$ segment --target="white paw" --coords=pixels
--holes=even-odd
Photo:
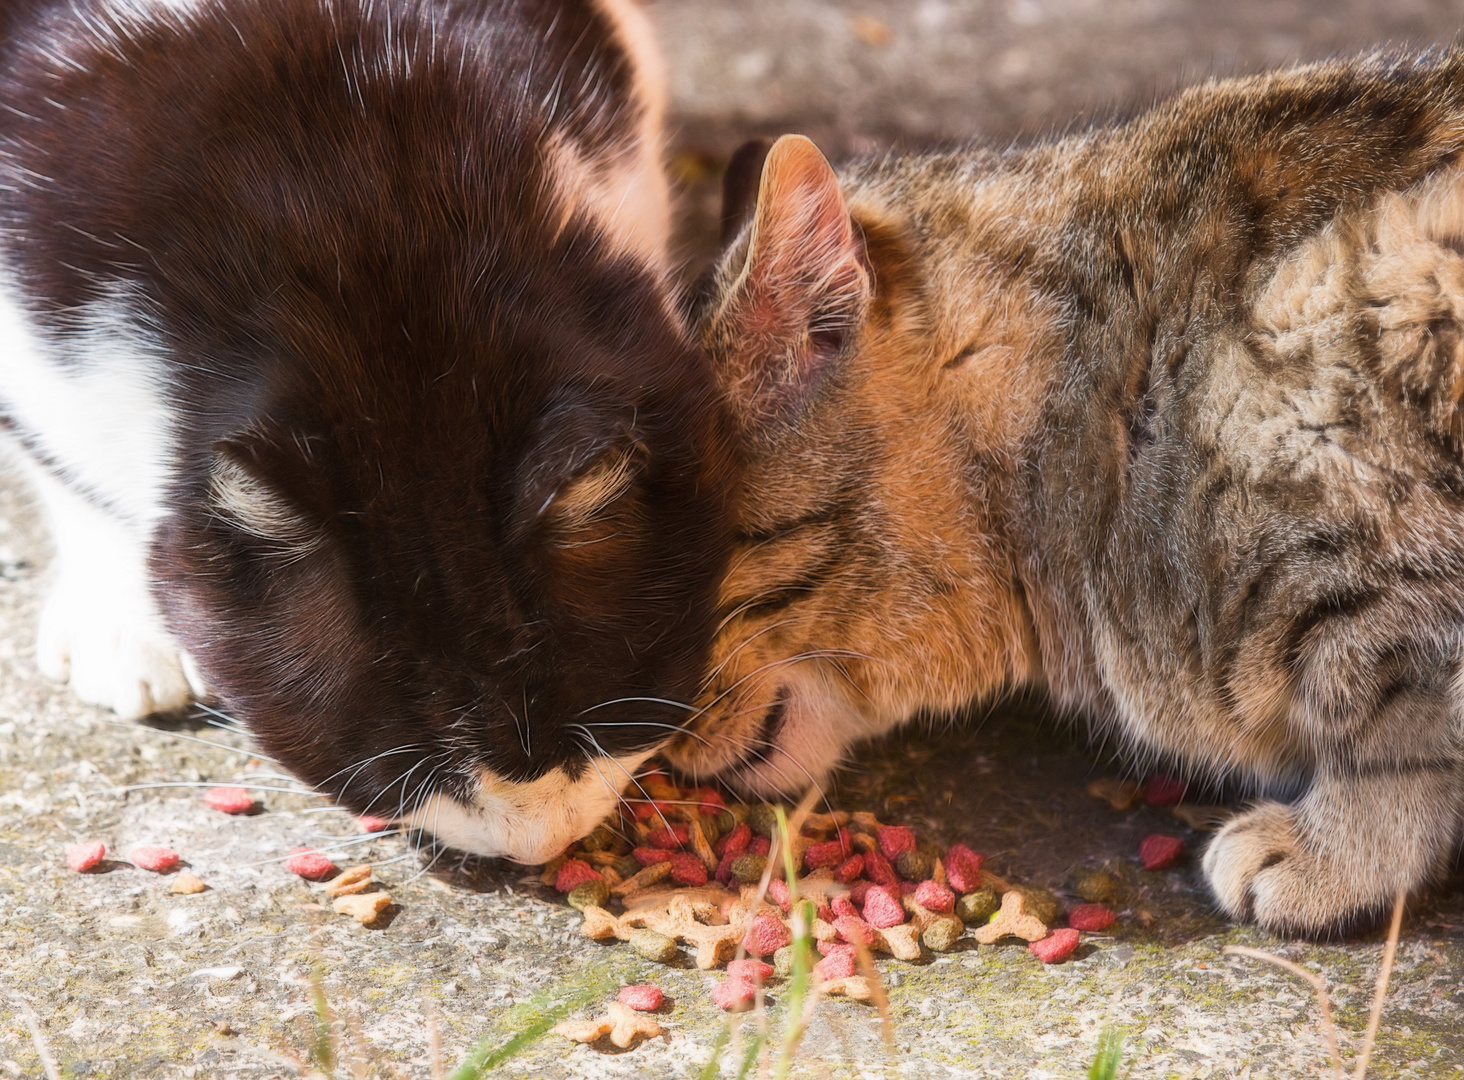
[[[37,665],[46,676],[68,683],[75,694],[86,702],[108,707],[124,718],[132,718],[184,707],[201,688],[192,686],[188,673],[192,666],[154,616],[147,597],[128,596],[123,590],[96,590],[85,596],[62,584],[47,601],[40,620],[37,648]]]

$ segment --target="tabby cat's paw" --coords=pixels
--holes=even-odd
[[[1225,912],[1236,920],[1251,920],[1268,930],[1283,934],[1312,934],[1338,928],[1361,917],[1372,916],[1391,898],[1390,884],[1364,866],[1348,866],[1343,859],[1323,857],[1308,849],[1300,834],[1296,809],[1279,803],[1265,802],[1231,820],[1215,837],[1204,854],[1203,867],[1213,891]]]
[[[194,697],[196,688],[188,678],[192,665],[148,611],[115,596],[82,596],[59,589],[48,601],[41,615],[37,646],[37,664],[44,675],[67,683],[82,701],[110,708],[125,719],[182,708]]]

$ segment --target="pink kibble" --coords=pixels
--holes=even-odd
[[[676,823],[669,828],[662,828],[651,831],[645,838],[645,846],[654,848],[671,849],[677,849],[689,841],[689,828],[686,824]]]
[[[899,893],[901,897],[910,897],[914,895],[918,887],[916,883],[902,880],[899,884]]]
[[[1054,930],[1045,938],[1029,944],[1029,949],[1044,963],[1057,963],[1065,960],[1071,956],[1079,944],[1079,932],[1075,929],[1063,928]]]
[[[838,865],[835,871],[835,879],[846,884],[855,881],[864,873],[865,859],[863,855],[857,853]]]
[[[769,881],[766,895],[786,913],[791,910],[791,893],[787,883],[780,879],[774,878]]]
[[[893,890],[898,887],[900,880],[899,876],[889,861],[877,851],[872,850],[864,853],[864,871],[869,880],[876,884]]]
[[[857,961],[855,953],[851,947],[830,952],[814,965],[813,973],[816,982],[825,982],[833,979],[851,977],[857,973]]]
[[[358,817],[357,821],[362,830],[368,833],[374,833],[384,831],[390,827],[392,823],[390,819],[373,815],[365,814]]]
[[[696,855],[686,852],[676,852],[671,855],[671,877],[679,885],[691,887],[699,887],[707,884],[708,876],[706,866]]]
[[[214,809],[224,813],[233,815],[249,813],[254,807],[256,802],[245,788],[238,786],[218,786],[209,789],[203,796],[204,803]]]
[[[906,826],[882,826],[877,829],[877,838],[881,853],[889,860],[894,860],[903,852],[916,849],[917,843],[914,832]]]
[[[1170,775],[1158,775],[1149,779],[1143,788],[1143,796],[1146,803],[1155,807],[1169,807],[1181,803],[1186,792],[1186,785],[1182,780]]]
[[[726,966],[727,973],[730,977],[743,979],[755,985],[764,982],[774,974],[773,966],[758,960],[745,958],[729,962]]]
[[[688,798],[697,805],[699,812],[703,815],[716,814],[726,807],[725,800],[721,794],[713,789],[704,787],[695,789],[688,793]]]
[[[846,943],[820,940],[815,940],[815,946],[818,952],[823,956],[829,955],[835,951],[841,949],[849,949],[853,948]]]
[[[128,853],[128,860],[133,864],[143,869],[161,873],[174,869],[179,865],[180,857],[176,851],[166,847],[145,845],[132,848]]]
[[[954,895],[950,889],[933,880],[927,880],[919,884],[915,890],[914,897],[916,903],[933,912],[947,914],[954,911]]]
[[[673,855],[678,854],[674,850],[651,847],[638,847],[632,850],[633,857],[643,866],[652,866],[671,861]]]
[[[745,852],[752,838],[752,833],[750,827],[744,823],[738,825],[725,836],[719,839],[713,846],[714,852],[719,855],[740,854]]]
[[[782,921],[770,915],[759,915],[754,919],[745,936],[743,944],[747,952],[754,956],[772,955],[780,948],[791,943],[793,935]]]
[[[845,861],[846,856],[844,847],[838,840],[812,844],[806,850],[804,856],[804,867],[809,870],[834,867]]]
[[[1112,926],[1116,919],[1115,913],[1104,905],[1098,904],[1078,904],[1069,909],[1068,918],[1070,927],[1079,931],[1102,932]]]
[[[949,849],[943,864],[951,888],[959,893],[967,893],[980,889],[981,872],[984,856],[961,844],[954,844]]]
[[[617,996],[618,1001],[631,1008],[640,1011],[654,1011],[662,1005],[664,998],[663,992],[659,987],[649,984],[624,986]]]
[[[871,926],[881,930],[902,924],[905,920],[905,913],[898,899],[885,887],[875,887],[870,889],[863,905],[863,918]]]
[[[828,924],[832,925],[837,916],[829,906],[826,904],[817,908],[816,914],[816,918]]]
[[[636,821],[644,821],[652,819],[664,820],[666,815],[672,808],[670,803],[654,801],[634,802],[631,810]]]
[[[836,917],[862,917],[852,901],[851,897],[839,895],[831,898],[830,906]]]
[[[847,916],[836,918],[833,926],[843,940],[851,944],[871,945],[874,939],[874,930],[864,919]]]
[[[862,906],[866,900],[868,893],[874,886],[873,882],[861,879],[853,882],[850,886],[849,899],[856,905]]]
[[[720,1009],[736,1012],[744,1011],[752,1007],[756,996],[756,989],[752,983],[743,978],[729,978],[717,984],[711,991],[712,1000]]]
[[[78,872],[86,872],[98,865],[105,857],[107,848],[103,841],[90,841],[69,845],[65,850],[66,863],[71,870]]]
[[[748,848],[748,853],[767,856],[770,852],[771,848],[771,842],[769,837],[762,835],[757,835],[752,838]]]
[[[1139,857],[1146,870],[1158,870],[1168,868],[1178,862],[1183,851],[1183,842],[1178,838],[1160,834],[1151,834],[1142,840],[1139,849]]]
[[[729,884],[731,880],[731,866],[741,854],[734,852],[728,852],[722,855],[714,875],[715,879],[723,885]]]
[[[333,877],[338,873],[338,869],[327,856],[308,848],[299,847],[292,850],[289,857],[285,862],[286,869],[295,874],[308,880],[317,881]]]
[[[555,890],[567,894],[582,883],[603,880],[602,875],[587,863],[578,859],[567,859],[557,870],[555,880]]]

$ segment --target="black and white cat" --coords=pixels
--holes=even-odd
[[[734,469],[709,369],[683,332],[664,262],[669,210],[660,164],[662,89],[646,19],[629,0],[6,0],[0,7],[0,417],[56,537],[57,579],[40,621],[38,664],[85,699],[129,716],[176,708],[207,691],[253,730],[266,752],[353,810],[397,817],[463,849],[537,862],[593,826],[693,696],[713,626],[716,581],[726,562]]]

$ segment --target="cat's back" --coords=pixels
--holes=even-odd
[[[1097,704],[1116,698],[1154,741],[1176,750],[1205,743],[1207,754],[1281,776],[1306,752],[1278,735],[1276,725],[1294,708],[1332,714],[1419,680],[1442,687],[1452,675],[1452,627],[1464,605],[1459,572],[1464,566],[1464,262],[1457,247],[1464,232],[1464,61],[1450,53],[1426,57],[1376,57],[1198,88],[1122,128],[1032,155],[1064,170],[1047,269],[1068,302],[1066,340],[1033,448],[1032,526],[1057,609],[1052,622],[1085,639],[1093,674],[1070,677]]]

